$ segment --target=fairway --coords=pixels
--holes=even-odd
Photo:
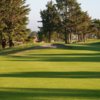
[[[68,45],[72,48],[37,48],[37,49],[32,45],[25,47],[18,47],[11,49],[7,49],[3,51],[0,51],[0,100],[100,100],[100,42],[96,43],[92,43],[88,44],[81,45],[83,44],[74,44]]]

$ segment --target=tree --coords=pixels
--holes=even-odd
[[[64,38],[65,42],[66,43],[70,43],[71,41],[72,33],[75,33],[77,25],[77,20],[78,22],[77,17],[77,15],[81,10],[80,6],[77,2],[76,0],[56,0],[57,2],[57,6],[60,18],[61,18],[62,28],[64,32],[64,34],[65,40]]]
[[[66,45],[67,43],[71,43],[72,38],[72,34],[77,35],[78,35],[78,40],[81,41],[85,41],[86,35],[88,32],[89,27],[91,18],[89,16],[87,13],[88,12],[83,12],[81,9],[80,4],[76,1],[78,0],[56,0],[57,2],[57,6],[60,18],[61,18],[62,28],[64,33],[65,41]]]
[[[6,26],[6,24],[4,22],[5,14],[6,13],[5,10],[6,5],[5,7],[5,2],[6,1],[2,0],[0,2],[0,44],[4,43],[3,42],[4,37],[5,39],[4,34],[4,32],[3,31]]]
[[[97,34],[97,38],[100,39],[100,19],[93,19],[92,22],[93,27],[94,25],[96,36]]]
[[[47,40],[49,42],[51,42],[51,37],[53,32],[56,31],[57,26],[59,22],[59,17],[57,13],[57,10],[55,6],[51,0],[50,2],[48,2],[47,6],[46,4],[46,9],[40,12],[42,20],[43,27],[41,28],[42,32],[44,34],[44,38],[45,36]]]
[[[5,16],[3,18],[3,22],[6,26],[7,27],[3,28],[3,32],[5,32],[8,38],[9,47],[12,47],[13,45],[13,40],[14,36],[18,34],[22,31],[26,29],[26,24],[27,26],[28,19],[27,15],[28,15],[30,8],[29,10],[28,5],[25,5],[25,0],[6,0],[8,1],[4,0],[3,0],[2,7],[0,5],[0,9],[3,7],[4,8],[3,11],[4,14],[1,16]]]
[[[85,42],[87,34],[89,34],[91,29],[90,28],[91,23],[91,19],[87,13],[88,12],[85,12],[81,11],[78,17],[78,21],[76,31],[77,29],[78,38],[78,42]]]

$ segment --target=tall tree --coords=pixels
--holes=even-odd
[[[78,16],[78,20],[77,23],[78,21],[77,25],[77,29],[76,27],[78,37],[78,41],[81,42],[85,42],[87,34],[91,33],[90,32],[91,19],[87,13],[88,12],[84,12],[82,10]]]
[[[72,34],[76,35],[74,34],[78,35],[79,39],[79,41],[85,41],[86,34],[88,33],[88,29],[90,24],[90,21],[91,19],[87,13],[88,12],[83,12],[81,8],[79,2],[78,4],[77,0],[56,0],[57,2],[57,6],[59,14],[61,19],[62,27],[64,34],[65,39],[65,43],[71,43],[72,38]]]
[[[77,15],[81,10],[80,6],[77,2],[76,0],[56,0],[57,2],[57,6],[58,10],[62,23],[62,27],[64,31],[65,43],[70,43],[71,41],[71,37],[72,33],[75,33],[75,29],[77,24]]]
[[[100,39],[100,19],[94,19],[93,18],[92,23],[95,29],[95,33],[96,33],[98,39]]]
[[[58,23],[59,17],[57,13],[57,10],[55,6],[51,0],[50,2],[48,2],[47,6],[46,4],[46,9],[42,11],[41,11],[40,15],[41,13],[42,22],[43,26],[41,30],[43,31],[45,37],[47,37],[47,41],[50,42],[51,42],[51,38],[52,34],[56,29],[59,22]]]
[[[4,37],[3,31],[6,26],[6,24],[4,22],[5,15],[6,13],[5,8],[6,8],[5,4],[5,0],[1,0],[0,3],[0,44],[2,44]]]
[[[13,38],[15,34],[18,35],[15,33],[21,33],[19,32],[26,29],[26,25],[28,21],[28,19],[27,15],[28,15],[30,8],[29,10],[28,5],[25,4],[25,1],[27,0],[3,0],[3,4],[2,7],[4,7],[3,12],[4,14],[2,16],[4,15],[3,22],[6,26],[4,29],[4,31],[8,37],[9,48],[10,47],[14,46],[13,45]],[[0,8],[1,10],[1,5]]]

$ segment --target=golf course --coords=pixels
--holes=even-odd
[[[0,50],[0,100],[100,100],[100,41],[98,40],[99,41],[95,40],[97,41],[90,42],[83,44],[82,43],[78,44],[70,44],[66,45],[62,43],[63,44],[59,44],[64,46],[57,48],[48,47],[46,48],[41,45],[35,45],[19,46],[11,48],[8,48],[4,50]]]
[[[0,0],[0,100],[100,100],[100,8],[100,0]]]

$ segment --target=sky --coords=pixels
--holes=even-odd
[[[51,1],[49,0],[26,0],[26,4],[29,4],[29,6],[31,10],[29,16],[29,21],[28,28],[29,28],[34,31],[38,31],[39,30],[38,27],[41,26],[41,23],[40,23],[36,21],[41,21],[40,12],[41,10],[45,9],[45,5],[46,5],[48,1]],[[81,6],[83,11],[87,11],[89,15],[93,18],[97,18],[100,19],[100,0],[77,0],[80,4],[81,2]],[[55,3],[55,0],[51,0],[54,1]]]

